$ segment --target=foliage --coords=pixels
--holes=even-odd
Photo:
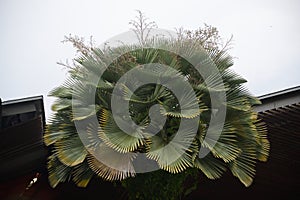
[[[153,192],[158,195],[156,199],[175,199],[183,196],[185,180],[196,171],[204,173],[209,179],[217,179],[228,169],[247,187],[252,183],[255,173],[255,164],[257,160],[266,161],[268,156],[269,145],[264,124],[257,118],[257,114],[251,108],[260,101],[247,92],[243,85],[247,81],[229,69],[233,64],[232,59],[227,53],[228,42],[221,47],[221,41],[216,28],[207,25],[203,28],[193,32],[182,30],[178,31],[178,37],[174,39],[149,39],[145,28],[141,24],[153,28],[153,21],[148,25],[140,12],[139,21],[130,22],[138,29],[135,34],[146,33],[139,37],[140,45],[122,45],[118,47],[95,48],[85,44],[78,38],[70,36],[65,38],[82,54],[74,60],[74,65],[69,67],[69,77],[65,83],[50,92],[50,96],[58,97],[52,108],[55,112],[47,128],[44,140],[47,145],[54,147],[48,162],[50,184],[54,187],[59,183],[72,179],[81,187],[86,187],[94,174],[108,181],[123,180],[123,186],[128,188],[129,198],[149,199],[149,194]],[[142,70],[143,76],[128,80],[127,83],[137,83],[159,74],[168,80],[175,80],[184,77],[186,82],[191,85],[199,102],[187,102],[183,105],[178,106],[178,100],[169,89],[161,85],[149,84],[143,86],[134,91],[124,87],[122,93],[124,98],[129,104],[130,116],[134,122],[142,127],[146,127],[151,120],[149,116],[149,110],[153,105],[158,104],[164,108],[160,113],[166,117],[166,122],[163,128],[154,136],[147,134],[146,128],[136,129],[132,126],[132,135],[129,135],[119,128],[112,113],[112,109],[111,96],[114,88],[119,79],[128,71],[149,63],[159,63],[169,66],[177,72],[157,66],[152,69]],[[174,52],[180,52],[191,57],[202,57],[208,54],[221,74],[227,101],[225,105],[227,109],[225,122],[221,135],[214,146],[204,139],[206,135],[211,117],[214,113],[211,106],[210,93],[220,93],[219,83],[214,83],[214,73],[210,78],[213,87],[209,88],[204,80],[192,65],[185,58],[178,56]],[[199,125],[196,137],[192,139],[192,144],[182,149],[184,140],[174,139],[181,121],[192,119],[199,116]],[[137,152],[146,154],[148,159],[155,161],[159,167],[159,171],[136,175],[133,163]],[[98,117],[99,124],[89,123],[85,130],[95,141],[89,149],[83,145],[78,135],[74,122],[79,121],[88,121],[94,113]],[[102,154],[109,152],[115,155],[107,160],[114,168],[106,165],[93,156],[95,152]],[[83,116],[74,115],[72,108],[72,100],[74,96],[78,97]],[[197,156],[201,147],[209,149],[210,153],[202,159]],[[87,78],[99,75],[104,72],[96,85]],[[92,95],[93,88],[96,92],[95,102],[91,102],[86,98]],[[157,150],[167,145],[171,142],[168,151],[162,152]],[[175,51],[173,52],[162,50],[167,46]],[[89,107],[95,108],[93,112],[85,112]],[[192,135],[191,130],[185,129],[186,135]],[[112,56],[118,53],[122,55],[116,59]],[[199,109],[191,109],[194,103]],[[145,48],[152,45],[159,48]],[[141,185],[143,181],[147,188]],[[191,95],[186,91],[185,96]]]
[[[128,199],[147,199],[151,200],[172,199],[182,199],[193,191],[197,188],[198,179],[196,179],[200,177],[197,176],[198,172],[196,168],[190,168],[178,174],[172,174],[167,172],[163,170],[160,170],[148,173],[137,174],[137,176],[132,178],[125,179],[122,183],[123,187],[125,187],[128,194]]]

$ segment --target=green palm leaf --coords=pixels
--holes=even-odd
[[[147,153],[147,157],[149,158],[157,161],[160,168],[172,173],[177,173],[182,171],[188,167],[192,167],[192,158],[191,154],[190,150],[186,149],[182,149],[183,145],[179,143],[175,143],[175,141],[170,142],[169,144],[160,137],[154,136],[151,139],[151,143],[149,146],[149,150]]]
[[[49,175],[48,177],[51,187],[56,187],[58,183],[63,182],[64,182],[70,179],[71,175],[72,168],[65,165],[60,162],[55,156],[51,155],[49,158],[47,166],[48,168]]]
[[[208,148],[216,158],[220,158],[226,162],[227,163],[237,158],[241,152],[241,150],[238,144],[236,133],[238,132],[238,130],[234,128],[234,126],[228,122],[226,123],[225,123],[222,131],[220,136],[217,135],[219,130],[219,127],[215,126],[211,126],[209,136],[207,133],[206,135],[202,133],[200,139],[200,143],[201,143],[203,147]],[[203,133],[206,133],[207,129],[206,131]],[[205,135],[205,140],[204,138]]]
[[[181,129],[179,129],[175,136],[167,137],[161,137],[157,135],[150,138],[151,141],[147,151],[147,156],[148,158],[156,160],[161,168],[172,173],[177,173],[182,171],[188,167],[190,167],[193,165],[192,160],[192,153],[195,148],[194,137],[195,131],[193,127],[193,121],[188,121],[187,119],[183,119],[187,124]]]
[[[132,124],[132,127],[127,127],[131,129],[130,134],[130,136],[128,133],[124,132],[118,127],[113,118],[111,113],[108,110],[102,109],[100,115],[99,119],[100,121],[100,127],[98,133],[99,137],[110,147],[122,153],[133,151],[137,149],[139,147],[144,144],[143,133],[141,129],[137,128],[137,130]]]
[[[199,169],[210,179],[216,179],[221,177],[222,175],[226,170],[226,168],[225,163],[218,159],[214,157],[212,153],[209,153],[203,158],[198,157],[197,153],[194,160],[194,166]]]
[[[79,136],[74,136],[74,137],[63,139],[65,140],[60,140],[55,143],[55,151],[58,158],[62,163],[68,166],[73,166],[77,165],[81,163],[85,160],[87,153],[87,152],[80,139]]]
[[[79,187],[86,187],[94,175],[94,173],[89,167],[87,161],[85,161],[80,164],[75,166],[73,171],[72,174],[72,179],[76,184]]]
[[[76,134],[76,130],[72,122],[71,121],[71,115],[69,111],[65,111],[61,112],[57,112],[56,115],[51,117],[49,121],[50,123],[46,126],[46,130],[44,135],[43,138],[46,145],[50,145],[63,138],[69,137]]]
[[[58,111],[67,109],[71,107],[72,106],[71,102],[72,104],[72,100],[64,98],[65,99],[59,99],[55,100],[55,101],[52,105],[51,109],[54,111]]]
[[[101,143],[96,150],[92,152],[93,155],[89,154],[87,158],[88,158],[88,163],[90,167],[97,175],[106,180],[122,180],[126,178],[135,176],[135,172],[134,167],[132,162],[136,155],[135,153],[120,153],[114,150],[103,143]],[[100,161],[105,161],[104,163]]]
[[[167,98],[165,98],[162,102],[161,100],[162,109],[160,110],[162,115],[164,115],[174,117],[190,119],[199,116],[203,111],[207,110],[206,106],[199,100],[201,99],[195,99],[195,95],[194,91],[190,91],[188,92],[184,92],[181,103],[180,105],[171,100]],[[182,90],[185,91],[189,91],[187,90]]]
[[[253,178],[255,174],[256,154],[256,147],[250,142],[246,142],[246,141],[242,143],[244,144],[240,144],[240,146],[243,146],[242,151],[242,153],[233,161],[229,163],[229,167],[233,175],[239,178],[239,179],[246,187],[250,186],[253,181]]]
[[[267,129],[265,123],[260,120],[257,120],[256,124],[255,122],[256,129],[258,133],[259,136],[257,138],[257,158],[258,160],[266,162],[268,158],[269,154],[270,146],[270,144],[267,138]]]

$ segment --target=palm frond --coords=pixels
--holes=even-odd
[[[94,59],[96,58],[90,55],[82,55],[78,58],[74,60],[83,68],[81,69],[86,69],[83,71],[87,72],[92,73],[99,77],[100,77],[100,73],[101,75],[105,70],[107,67],[107,65],[104,61],[103,63],[100,57],[96,57],[99,59]]]
[[[96,115],[96,113],[102,108],[98,105],[93,104],[95,105],[90,105],[86,106],[76,107],[76,109],[73,109],[73,120],[78,121],[83,120],[92,116]]]
[[[58,140],[55,144],[55,153],[60,161],[65,165],[68,166],[73,166],[77,165],[81,163],[85,160],[87,153],[87,152],[79,137],[80,136],[75,136],[71,138],[66,138],[63,140]]]
[[[88,184],[94,175],[94,173],[90,168],[87,162],[88,161],[85,161],[80,164],[75,166],[73,171],[72,172],[72,179],[76,184],[79,187],[87,187]]]
[[[218,159],[214,157],[212,153],[209,153],[203,158],[198,157],[197,153],[194,160],[194,166],[199,169],[210,179],[216,179],[221,177],[222,175],[226,170],[226,168],[225,163]]]
[[[60,162],[59,161],[56,157],[52,155],[47,159],[49,159],[47,165],[48,170],[49,174],[48,178],[49,180],[50,186],[54,188],[61,182],[64,182],[70,179],[71,178],[71,174],[72,168],[65,165]]]
[[[169,138],[160,137],[156,135],[150,138],[151,142],[146,153],[148,158],[156,160],[161,168],[168,171],[173,173],[177,173],[182,171],[188,167],[190,167],[193,165],[192,161],[192,157],[191,153],[195,147],[194,138],[197,130],[194,129],[195,125],[193,121],[186,119],[182,119],[184,126],[178,130],[175,136]]]
[[[254,176],[255,174],[256,154],[256,147],[250,142],[246,141],[239,145],[242,146],[242,152],[236,159],[229,163],[229,167],[233,175],[237,177],[246,187],[250,186],[253,181]]]
[[[191,119],[196,117],[200,115],[203,111],[207,110],[207,108],[203,102],[197,97],[195,96],[195,92],[190,90],[183,90],[185,89],[181,90],[184,91],[180,100],[180,102],[176,103],[175,103],[171,101],[173,100],[169,101],[171,99],[165,98],[165,99],[161,101],[162,108],[161,110],[161,114],[168,116],[182,118]]]
[[[214,48],[210,49],[205,49],[207,53],[214,63],[215,66],[217,66],[218,70],[222,72],[226,70],[233,65],[233,58],[229,55],[228,55],[227,51],[223,49],[221,50],[220,50],[217,48]]]
[[[65,137],[67,137],[73,134],[73,133],[62,131],[56,131],[54,132],[47,130],[44,135],[43,137],[44,141],[44,143],[48,146],[58,141],[59,140],[60,140]]]
[[[249,111],[251,109],[251,105],[249,101],[247,96],[243,94],[247,91],[245,91],[242,89],[244,88],[240,86],[238,87],[232,88],[226,92],[226,106],[231,108],[233,109],[245,111]]]
[[[72,97],[72,90],[69,88],[63,85],[58,87],[57,87],[50,91],[48,95],[49,96],[61,98],[67,98],[71,99]]]
[[[50,124],[46,125],[46,129],[45,133],[43,137],[45,144],[48,146],[63,138],[69,137],[76,134],[77,133],[75,128],[72,122],[71,121],[71,116],[70,112],[62,111],[64,112],[59,111],[61,112],[57,112],[56,115],[52,116],[49,121],[49,123]]]
[[[259,135],[259,136],[257,139],[257,158],[258,160],[266,162],[268,158],[269,154],[270,146],[270,144],[267,138],[267,131],[266,124],[260,120],[257,120],[256,124],[255,122],[256,129]]]
[[[157,49],[149,48],[143,48],[131,52],[131,56],[132,55],[136,58],[136,62],[138,63],[145,64],[150,63],[154,63],[156,62],[158,58],[159,52]]]
[[[99,137],[110,147],[118,151],[123,153],[133,151],[135,150],[139,147],[144,144],[143,134],[142,129],[138,128],[136,128],[137,126],[133,124],[131,125],[133,126],[124,125],[129,129],[127,130],[130,134],[130,135],[119,128],[115,122],[113,117],[111,113],[107,110],[106,109],[102,109],[100,113],[100,118],[99,116],[100,123],[100,127],[98,133]],[[116,117],[120,117],[118,116],[113,116]]]
[[[92,152],[93,155],[89,154],[87,158],[88,158],[88,163],[91,169],[99,176],[106,180],[112,181],[115,180],[122,180],[128,177],[132,177],[135,176],[135,172],[133,164],[133,160],[136,156],[136,154],[134,153],[120,153],[114,150],[103,143],[102,142],[94,152]]]
[[[72,100],[70,99],[65,98],[61,98],[56,100],[55,100],[51,107],[52,111],[58,111],[67,109],[71,107],[72,105]]]
[[[236,132],[238,132],[229,122],[225,123],[223,129],[219,131],[220,127],[216,126],[211,126],[209,130],[211,131],[207,135],[207,129],[205,132],[206,134],[202,134],[200,138],[200,143],[201,143],[203,147],[208,148],[216,158],[221,158],[225,162],[227,163],[237,158],[241,152],[241,150],[239,146],[238,147],[238,142],[236,134]],[[220,132],[221,131],[221,135],[218,135]]]

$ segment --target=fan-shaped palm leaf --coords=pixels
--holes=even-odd
[[[55,151],[58,158],[64,165],[71,166],[75,166],[81,163],[85,160],[87,153],[87,152],[80,139],[79,136],[76,136],[72,137],[66,138],[63,140],[58,140],[55,144]]]
[[[204,158],[200,158],[196,153],[195,155],[194,162],[194,166],[199,169],[210,179],[216,179],[221,177],[222,175],[226,170],[226,168],[225,163],[218,159],[213,156],[212,153],[207,154]]]
[[[193,165],[192,160],[192,152],[196,149],[194,141],[195,133],[194,125],[195,121],[190,121],[187,119],[182,119],[184,126],[180,127],[176,134],[168,138],[168,136],[163,137],[156,135],[150,138],[151,142],[149,146],[148,145],[147,156],[148,158],[156,160],[161,168],[166,170],[172,173],[177,173],[182,171],[188,167],[190,167]]]
[[[136,128],[137,126],[132,123],[132,126],[127,126],[127,132],[122,131],[117,125],[114,120],[111,113],[108,111],[102,108],[99,119],[100,120],[99,137],[110,147],[118,151],[123,153],[133,151],[137,149],[139,147],[144,144],[143,133],[141,128]],[[116,116],[114,117],[118,117],[120,116]]]
[[[72,179],[76,184],[77,186],[82,187],[86,187],[94,175],[94,173],[89,167],[87,162],[83,162],[78,165],[75,166],[73,171],[72,174]]]
[[[70,179],[71,175],[72,168],[65,165],[60,162],[59,161],[55,156],[51,155],[49,158],[47,168],[48,166],[49,176],[49,182],[52,187],[56,187],[58,183],[63,182],[64,182]]]
[[[47,145],[51,145],[57,141],[63,138],[69,137],[72,135],[76,135],[76,130],[71,120],[71,115],[69,111],[64,111],[62,112],[57,112],[55,116],[51,116],[53,117],[49,120],[50,122],[51,123],[46,126],[46,130],[44,136],[43,136],[45,144]]]
[[[236,134],[237,130],[228,122],[223,125],[224,126],[222,130],[220,130],[220,127],[216,126],[210,126],[210,130],[209,134],[202,134],[200,138],[200,143],[201,143],[203,147],[207,148],[212,152],[215,157],[223,159],[225,162],[229,162],[237,158],[240,153],[241,153],[241,149],[239,148]],[[221,131],[220,135],[218,135],[220,131]],[[206,133],[207,129],[205,132]]]
[[[256,147],[250,142],[246,141],[239,145],[242,146],[242,152],[236,159],[229,163],[229,166],[231,171],[234,176],[238,177],[241,182],[246,186],[250,186],[253,180],[254,174],[255,176],[256,152]]]
[[[121,180],[126,178],[129,177],[135,176],[135,172],[134,167],[132,162],[136,155],[135,153],[120,153],[114,150],[103,143],[101,143],[95,150],[92,155],[88,155],[88,163],[91,169],[99,176],[106,180]]]

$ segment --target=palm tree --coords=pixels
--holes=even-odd
[[[181,174],[186,171],[192,169],[204,174],[211,179],[217,179],[228,169],[247,187],[252,183],[255,173],[255,164],[257,160],[266,161],[268,156],[269,145],[264,124],[252,109],[253,105],[260,103],[258,99],[249,94],[242,84],[247,81],[229,69],[233,64],[232,58],[227,53],[227,48],[220,48],[217,42],[218,37],[216,28],[207,27],[194,32],[181,32],[176,39],[156,39],[140,38],[141,43],[137,45],[122,45],[118,47],[102,48],[84,48],[80,55],[75,61],[75,65],[69,69],[69,76],[65,83],[51,91],[49,95],[58,98],[52,107],[55,112],[47,128],[44,138],[46,145],[52,146],[52,152],[48,159],[49,180],[52,187],[56,187],[58,183],[72,179],[79,187],[86,187],[93,176],[98,176],[108,181],[126,180],[130,177],[134,177],[139,172],[135,163],[139,155],[142,155],[159,169],[169,174]],[[200,61],[201,67],[209,72],[212,64],[216,67],[218,74],[210,73],[207,77],[203,77],[192,62],[195,60]],[[216,124],[211,124],[211,119],[220,114],[224,114],[224,119],[222,129]],[[178,98],[172,88],[180,89],[183,100]],[[81,134],[78,133],[78,123],[85,124],[81,129]],[[207,150],[205,156],[199,156],[201,149]],[[78,48],[78,41],[73,38],[69,38]],[[158,80],[156,85],[151,81],[144,85],[146,80]],[[155,117],[151,116],[150,109],[154,109]],[[222,94],[225,94],[226,102],[222,102]],[[119,125],[125,123],[126,130]],[[211,96],[216,97],[214,105]],[[127,105],[125,111],[122,105]],[[125,116],[131,120],[124,120]],[[161,119],[165,124],[160,124]],[[84,139],[81,135],[86,134]]]

